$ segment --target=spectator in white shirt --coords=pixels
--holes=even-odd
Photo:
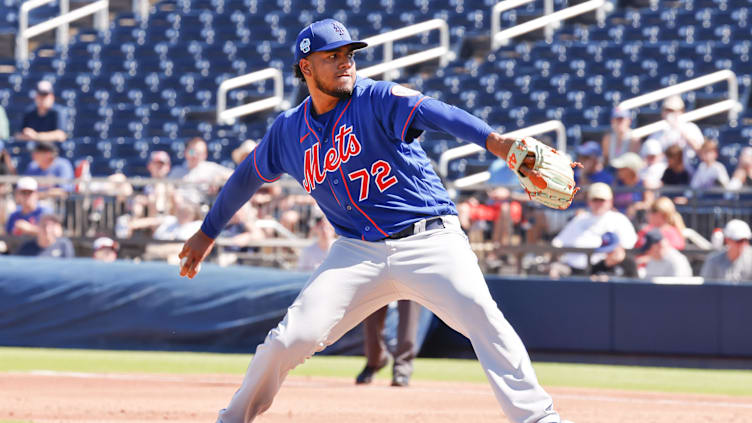
[[[700,157],[702,161],[696,170],[691,181],[690,186],[695,189],[702,189],[716,187],[721,187],[726,188],[730,182],[728,173],[724,165],[717,161],[718,153],[718,145],[716,141],[712,140],[706,140],[700,150]]]
[[[662,106],[662,117],[668,124],[668,128],[655,133],[648,138],[655,139],[660,143],[664,151],[670,146],[675,144],[680,146],[684,153],[684,158],[685,164],[688,168],[689,161],[701,147],[705,138],[698,126],[692,122],[686,122],[680,118],[685,111],[685,105],[680,96],[676,95],[665,99]]]
[[[168,176],[170,179],[181,179],[198,185],[198,193],[194,192],[196,188],[185,187],[179,191],[184,197],[196,199],[202,198],[207,194],[216,194],[232,173],[232,169],[207,160],[208,154],[207,144],[203,139],[196,137],[187,142],[185,152],[185,163],[181,165],[173,167]]]
[[[639,171],[640,178],[643,182],[643,186],[648,189],[652,189],[659,188],[662,184],[661,179],[667,167],[667,163],[664,156],[661,144],[657,140],[651,139],[647,139],[642,146],[640,152],[645,164],[644,168]]]
[[[631,249],[637,240],[637,236],[633,224],[625,215],[613,209],[613,193],[610,187],[603,183],[593,183],[588,190],[588,211],[579,214],[572,219],[552,241],[554,247],[596,248],[601,246],[603,235],[607,232],[615,232],[619,239],[622,246],[626,249]],[[568,266],[572,274],[586,274],[588,265],[586,253],[564,253],[559,261]],[[606,255],[600,254],[593,254],[592,259],[594,263],[600,260]],[[563,273],[551,274],[555,277],[567,273],[566,269]],[[561,270],[561,267],[554,266],[551,268]]]

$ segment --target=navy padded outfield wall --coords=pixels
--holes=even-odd
[[[176,267],[161,263],[102,263],[87,259],[58,260],[0,256],[0,346],[21,346],[122,349],[156,349],[231,352],[252,352],[278,322],[307,280],[309,274],[264,268],[206,266],[195,279],[179,278]],[[488,277],[489,290],[530,351],[551,351],[752,357],[752,338],[748,329],[752,318],[752,284],[738,286],[719,284],[691,285],[659,285],[635,281],[629,282],[600,283],[581,280],[552,280]],[[473,355],[469,342],[425,311],[418,331],[422,356],[447,357]],[[330,354],[363,354],[362,331],[357,327],[323,352]],[[396,311],[387,316],[387,337],[393,338]]]

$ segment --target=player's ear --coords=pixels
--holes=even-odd
[[[307,77],[312,77],[311,62],[305,58],[304,58],[299,61],[299,66],[302,74]]]

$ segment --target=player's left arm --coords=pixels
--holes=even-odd
[[[426,98],[420,104],[411,123],[412,128],[420,130],[436,130],[450,134],[458,138],[476,143],[506,161],[509,167],[518,173],[521,184],[532,199],[552,208],[564,209],[569,206],[578,189],[574,181],[573,168],[575,166],[567,156],[531,137],[520,139],[514,139],[495,132],[487,123],[463,110],[431,98]]]

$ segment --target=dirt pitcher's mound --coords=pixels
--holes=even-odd
[[[216,419],[216,411],[226,405],[241,381],[241,376],[211,375],[110,375],[36,372],[32,374],[3,374],[0,378],[0,420],[44,422],[131,422],[147,422],[164,421],[194,423],[213,423]],[[355,386],[352,380],[317,378],[289,377],[271,409],[256,421],[263,423],[328,423],[347,422],[402,423],[406,422],[429,423],[497,423],[506,422],[489,386],[481,384],[414,381],[410,388],[392,388],[385,379],[368,386]],[[550,388],[556,407],[564,417],[579,423],[747,423],[752,422],[752,398],[647,393],[565,388]]]

